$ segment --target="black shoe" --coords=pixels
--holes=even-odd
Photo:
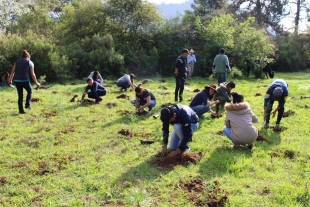
[[[18,112],[21,114],[26,114],[25,111],[20,111],[22,112]]]
[[[99,101],[100,103],[103,99],[99,97],[98,103]]]
[[[247,147],[248,149],[252,149],[253,148],[253,144],[249,144]]]
[[[29,106],[24,107],[29,110],[31,110],[31,107]]]

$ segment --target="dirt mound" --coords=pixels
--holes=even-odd
[[[194,205],[200,207],[205,206],[214,207],[221,206],[225,206],[225,201],[226,201],[228,197],[228,193],[224,190],[219,187],[219,182],[215,181],[211,183],[206,183],[202,180],[198,178],[197,178],[190,180],[187,184],[182,181],[179,182],[176,187],[185,191],[188,198],[196,204]]]
[[[57,94],[59,92],[55,91],[52,91],[53,94]]]
[[[195,90],[192,91],[196,93],[200,92],[200,90],[199,89],[195,89]]]
[[[171,105],[175,105],[172,103],[166,103],[161,105],[162,108],[167,107]]]
[[[43,101],[39,98],[33,98],[32,97],[31,102],[40,102]]]
[[[260,93],[256,93],[255,96],[262,96],[262,94]]]
[[[69,84],[71,85],[79,85],[77,83],[73,82],[71,83]]]
[[[12,168],[18,168],[26,166],[26,164],[22,163],[15,163],[17,164],[12,164]]]
[[[219,118],[223,116],[220,114],[211,114],[211,116],[210,116],[212,119],[217,118]]]
[[[95,104],[95,102],[89,99],[85,99],[83,100],[79,100],[79,102],[81,102],[83,104]]]
[[[116,201],[117,202],[113,201],[105,201],[103,204],[104,207],[115,207],[124,206],[125,205],[124,201],[120,200]]]
[[[115,98],[128,99],[129,99],[129,95],[128,97],[126,94],[122,94],[118,96]]]
[[[167,81],[163,79],[160,79],[159,82],[164,83]]]
[[[224,135],[223,131],[219,131],[215,133],[218,135],[224,136],[222,135]]]
[[[123,115],[127,115],[132,113],[131,112],[127,110],[118,110],[117,113],[119,113]]]
[[[280,157],[280,154],[276,152],[272,152],[271,155],[271,157]]]
[[[42,86],[38,87],[38,85],[35,89],[37,90],[42,89],[47,89],[51,87],[49,86]]]
[[[127,129],[120,129],[122,130],[118,131],[119,134],[130,137],[133,135],[132,132],[131,132]]]
[[[280,130],[276,130],[275,126],[271,126],[269,127],[272,131],[277,132],[281,132],[287,129],[287,127],[281,126],[280,125]]]
[[[169,169],[173,168],[175,166],[179,165],[186,166],[192,163],[197,163],[202,157],[202,153],[200,152],[198,153],[187,153],[179,155],[176,156],[171,158],[169,157],[162,157],[157,155],[156,158],[152,163],[164,168]]]
[[[301,95],[301,99],[306,98],[310,98],[310,97],[302,96]]]
[[[161,89],[166,90],[169,89],[165,86],[159,86],[158,88]]]
[[[264,137],[260,135],[259,134],[256,140],[256,141],[267,142],[269,144],[271,144],[271,142]]]
[[[293,159],[295,155],[295,152],[291,150],[286,150],[284,153],[284,155],[286,158]]]
[[[288,112],[284,112],[283,116],[284,117],[282,118],[287,117],[291,115],[295,114],[295,112],[291,110],[286,111]]]
[[[147,79],[146,79],[144,80],[140,83],[145,84],[149,82]]]
[[[110,108],[113,107],[117,106],[118,105],[114,102],[109,102],[105,105]]]
[[[0,185],[6,184],[8,181],[8,180],[5,176],[1,176],[3,177],[0,177]]]

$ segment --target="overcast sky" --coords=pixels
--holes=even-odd
[[[157,4],[165,3],[168,4],[175,3],[176,4],[180,4],[185,2],[189,0],[147,0],[147,1]]]

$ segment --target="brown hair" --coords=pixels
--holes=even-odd
[[[27,50],[23,50],[22,53],[21,57],[23,58],[27,58],[26,57],[30,59],[31,57]]]
[[[130,74],[130,80],[132,84],[133,85],[134,85],[134,81],[135,75],[134,74]]]
[[[243,95],[236,92],[232,92],[231,95],[233,98],[233,103],[240,103],[244,101],[244,99]]]
[[[139,84],[138,85],[135,89],[135,92],[138,93],[139,93],[145,89],[141,86],[143,84],[141,83]]]
[[[94,71],[92,79],[95,81],[97,81],[99,79],[99,75],[100,75],[99,71]]]

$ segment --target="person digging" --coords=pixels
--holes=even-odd
[[[83,94],[82,99],[84,102],[84,98],[87,94],[89,98],[95,99],[95,103],[98,104],[102,101],[102,98],[99,96],[104,96],[106,95],[106,91],[105,87],[100,84],[92,79],[93,78],[87,78],[87,80],[86,80],[88,84]],[[90,92],[87,91],[91,90],[90,91]]]

